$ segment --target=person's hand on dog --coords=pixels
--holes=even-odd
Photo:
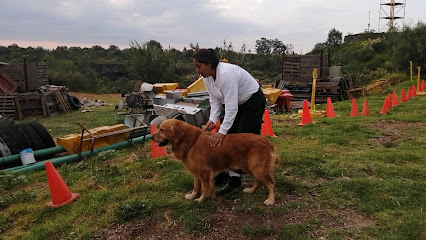
[[[216,133],[212,135],[212,137],[210,141],[210,145],[213,147],[217,146],[216,145],[220,146],[224,137],[226,136],[218,132],[216,132]]]
[[[204,131],[211,130],[216,127],[215,123],[211,122],[213,121],[208,121],[204,127],[203,126],[202,131]]]

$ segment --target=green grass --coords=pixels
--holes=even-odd
[[[276,207],[266,207],[261,204],[266,198],[268,189],[262,188],[251,196],[238,191],[199,204],[185,199],[183,195],[192,189],[192,177],[186,172],[181,163],[169,156],[157,159],[149,159],[149,144],[118,150],[109,150],[82,161],[60,166],[57,170],[71,191],[81,194],[77,201],[57,209],[50,208],[44,205],[51,199],[45,172],[41,171],[20,174],[0,173],[0,236],[5,239],[90,239],[106,229],[113,229],[123,224],[136,224],[143,221],[155,221],[156,231],[169,231],[177,224],[179,233],[189,239],[193,237],[207,237],[226,226],[230,226],[221,236],[254,239],[268,238],[281,239],[356,239],[425,239],[426,175],[426,96],[420,96],[393,108],[387,115],[379,115],[386,94],[411,86],[411,82],[403,82],[366,97],[369,102],[370,116],[350,117],[351,100],[332,103],[338,118],[318,118],[316,124],[297,126],[301,119],[293,114],[271,115],[274,132],[279,137],[271,138],[281,159],[276,168],[274,174],[277,185]],[[113,106],[95,109],[92,113],[74,112],[64,115],[40,119],[54,137],[81,131],[77,121],[88,128],[114,124]],[[251,177],[244,175],[244,185],[251,185]],[[357,99],[358,108],[361,112],[363,99]],[[139,232],[143,238],[148,238],[144,230]],[[317,109],[324,110],[326,105],[318,105]]]

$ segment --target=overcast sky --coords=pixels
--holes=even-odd
[[[7,46],[14,43],[21,47],[36,46],[53,49],[59,46],[70,46],[90,47],[97,45],[107,48],[111,45],[116,45],[121,49],[128,48],[132,40],[142,44],[151,40],[159,41],[165,48],[171,47],[181,50],[185,47],[189,48],[189,43],[197,44],[201,47],[211,48],[223,46],[223,42],[232,43],[235,51],[239,51],[243,43],[254,52],[255,41],[263,37],[269,39],[277,39],[286,44],[292,44],[297,53],[305,53],[311,50],[316,43],[325,41],[330,29],[335,28],[345,35],[359,33],[367,29],[370,15],[370,28],[378,32],[381,0],[215,0],[68,0],[0,0],[0,46]],[[405,23],[413,26],[419,21],[426,22],[426,0],[395,0],[399,2],[405,2]],[[389,6],[382,11],[382,17],[390,12]],[[399,8],[398,16],[403,16],[403,9]],[[381,28],[386,24],[386,20],[381,20]],[[385,0],[381,2],[391,2],[391,0]]]

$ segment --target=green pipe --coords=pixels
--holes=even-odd
[[[47,161],[51,161],[54,166],[58,166],[62,164],[67,163],[73,162],[81,159],[81,156],[88,157],[91,155],[91,150],[83,152],[79,154],[75,154],[61,157],[53,159],[37,162],[29,165],[15,167],[6,169],[1,171],[12,171],[13,173],[28,172],[26,171],[40,170],[45,169],[44,163]],[[140,143],[146,140],[150,139],[150,134],[146,135],[132,139],[132,143],[125,141],[113,144],[98,148],[93,150],[92,154],[97,154],[100,152],[111,149],[119,149],[125,147],[131,146],[133,144]]]
[[[58,153],[64,152],[66,150],[61,146],[57,146],[53,147],[44,149],[36,150],[33,152],[36,159],[38,158],[42,158],[46,157],[51,156]],[[16,155],[12,155],[3,157],[0,158],[0,165],[3,165],[19,161],[21,161],[20,156],[20,154],[14,154]]]

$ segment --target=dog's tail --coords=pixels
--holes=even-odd
[[[275,154],[277,153],[271,152],[271,160],[269,166],[269,171],[272,172],[274,171],[275,165],[279,162],[280,158],[279,155]]]
[[[280,160],[280,158],[278,154],[274,153],[270,154],[272,155],[272,159],[274,164],[277,164]]]

